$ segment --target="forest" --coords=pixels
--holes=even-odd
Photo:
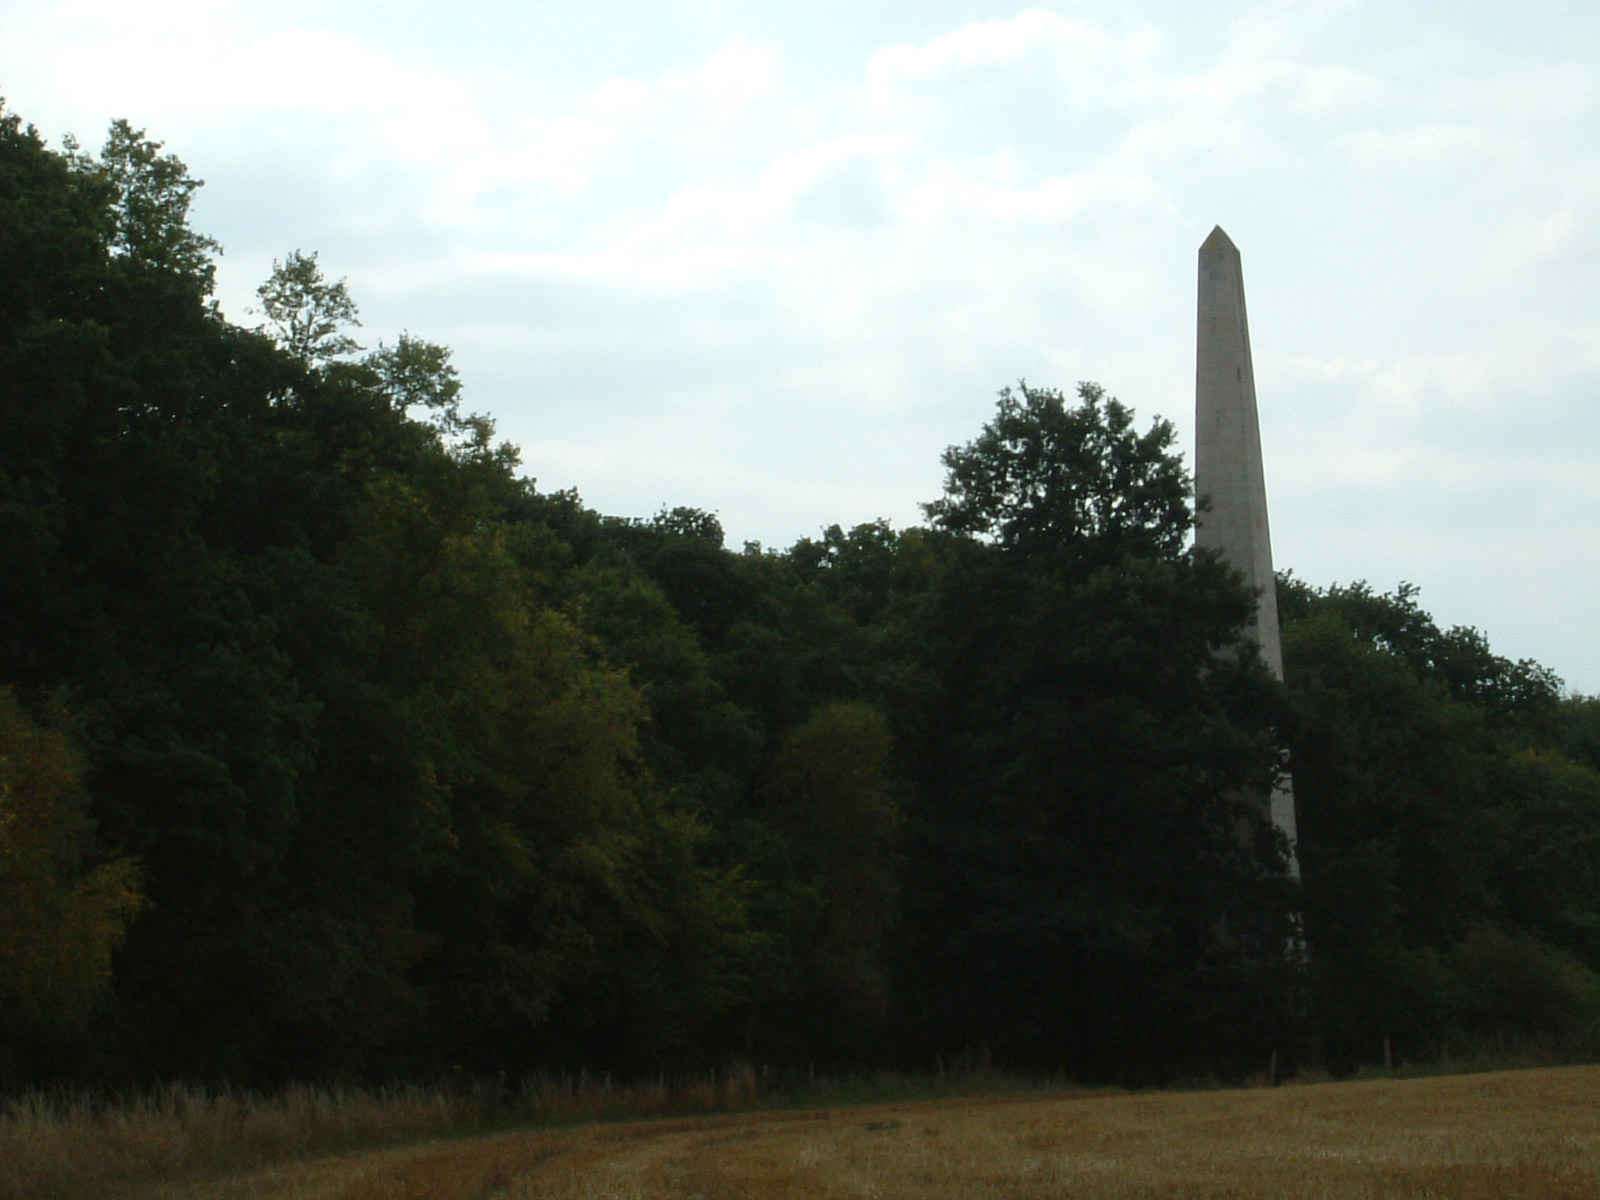
[[[785,549],[728,546],[716,515],[676,506],[643,520],[595,513],[573,491],[543,490],[465,399],[447,348],[407,335],[365,350],[354,342],[355,299],[309,253],[288,253],[261,288],[262,327],[230,323],[212,298],[216,244],[188,223],[197,180],[159,142],[118,121],[99,151],[50,147],[18,115],[0,113],[0,1086],[413,1079],[580,1068],[638,1075],[732,1061],[920,1069],[962,1057],[1092,1081],[1141,1082],[1258,1069],[1271,1053],[1341,1071],[1378,1058],[1527,1043],[1573,1059],[1600,1053],[1600,698],[1571,695],[1546,667],[1497,655],[1477,629],[1439,627],[1413,589],[1279,581],[1286,681],[1237,646],[1256,599],[1220,560],[1194,549],[1192,483],[1168,422],[1144,422],[1100,386],[1006,388],[984,428],[945,454],[946,484],[916,527],[832,527]],[[1239,799],[1288,772],[1298,801],[1300,879],[1289,875],[1284,841]]]

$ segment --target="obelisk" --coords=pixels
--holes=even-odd
[[[1200,548],[1218,550],[1226,561],[1238,569],[1258,595],[1256,614],[1247,633],[1259,647],[1262,658],[1281,680],[1283,666],[1256,398],[1240,254],[1221,227],[1216,227],[1200,247],[1198,276],[1195,481],[1197,497],[1209,499],[1209,506],[1198,513],[1196,544]],[[1286,777],[1269,794],[1252,799],[1290,842],[1290,871],[1298,877],[1294,799],[1290,781]]]

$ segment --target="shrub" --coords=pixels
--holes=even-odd
[[[1454,948],[1448,961],[1461,987],[1462,1020],[1475,1032],[1499,1034],[1568,1034],[1581,1031],[1600,1019],[1600,978],[1571,955],[1528,933],[1485,924],[1474,930]]]

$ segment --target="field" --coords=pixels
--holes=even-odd
[[[1582,1067],[1404,1080],[1375,1080],[1263,1089],[928,1101],[814,1111],[638,1121],[501,1134],[287,1164],[218,1182],[146,1189],[145,1200],[519,1200],[775,1200],[788,1197],[921,1199],[1153,1197],[1250,1200],[1259,1197],[1591,1200],[1600,1195],[1600,1068]]]

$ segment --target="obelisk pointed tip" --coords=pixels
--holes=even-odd
[[[1239,254],[1237,248],[1219,224],[1212,231],[1200,248],[1201,253],[1230,252],[1236,255]]]

